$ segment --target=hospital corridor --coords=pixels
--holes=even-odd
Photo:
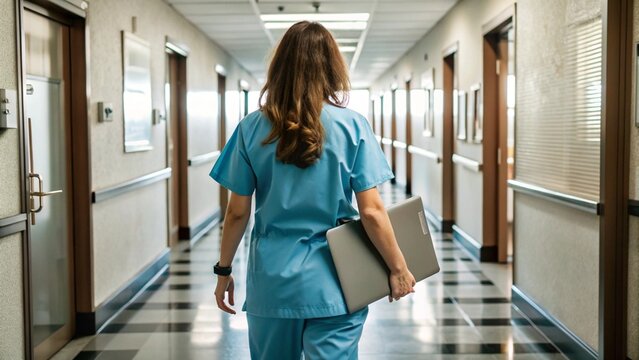
[[[0,0],[0,360],[425,360],[572,359],[639,360],[639,0]]]

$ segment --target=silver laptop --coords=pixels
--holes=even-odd
[[[326,233],[329,246],[349,312],[352,313],[390,294],[389,271],[382,258],[367,236],[360,220],[355,220],[333,228]],[[409,269],[418,282],[440,271],[425,215],[421,197],[413,197],[405,201],[394,205],[387,209],[398,244],[404,255]]]

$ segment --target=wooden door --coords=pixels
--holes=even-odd
[[[514,90],[509,88],[515,85],[508,79],[513,79],[514,74],[513,57],[511,51],[514,40],[514,29],[510,26],[501,32],[496,39],[499,59],[497,64],[498,72],[498,149],[497,153],[498,159],[497,170],[498,192],[498,215],[497,219],[498,237],[497,241],[499,262],[507,262],[512,254],[512,227],[513,217],[512,213],[513,201],[512,191],[508,187],[508,180],[513,179],[514,175],[514,106],[512,97],[508,95]]]
[[[227,140],[226,131],[226,78],[223,74],[218,74],[218,92],[219,114],[218,118],[219,128],[219,150],[222,150],[225,145]],[[225,215],[228,204],[229,198],[229,193],[227,189],[220,185],[220,212],[222,217]]]
[[[496,247],[497,262],[508,262],[512,256],[513,196],[512,190],[508,188],[508,180],[514,178],[514,118],[515,114],[514,83],[514,32],[511,18],[501,18],[485,33],[483,43],[484,80],[483,89],[483,189],[483,244],[487,247]]]
[[[412,154],[407,150],[412,144],[412,128],[411,105],[411,82],[410,80],[405,83],[405,87],[406,92],[405,121],[405,131],[406,147],[405,151],[406,157],[406,188],[405,190],[408,195],[412,194]]]
[[[172,52],[168,57],[168,75],[169,93],[166,102],[166,106],[168,114],[168,126],[169,132],[168,153],[169,165],[172,169],[169,190],[169,246],[176,244],[180,238],[189,238],[181,229],[188,229],[188,194],[187,175],[188,168],[186,138],[186,58]]]
[[[454,106],[456,94],[456,51],[445,55],[443,62],[443,95],[444,99],[443,116],[443,147],[442,160],[443,178],[442,191],[443,199],[442,216],[443,220],[442,229],[445,232],[452,231],[452,224],[454,221],[454,165],[452,159],[454,152],[454,144],[455,140],[454,127]]]

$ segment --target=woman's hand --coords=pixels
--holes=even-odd
[[[218,274],[217,285],[215,291],[215,295],[217,304],[220,309],[228,313],[232,314],[236,314],[236,311],[231,308],[224,302],[225,298],[225,292],[229,291],[228,292],[228,301],[230,305],[234,306],[234,280],[232,275],[226,276],[219,276]]]
[[[415,279],[412,273],[406,267],[404,270],[393,272],[392,271],[389,277],[389,280],[391,288],[391,293],[389,296],[389,302],[392,302],[394,298],[394,300],[398,300],[402,297],[414,292],[414,288],[413,288],[416,283]]]

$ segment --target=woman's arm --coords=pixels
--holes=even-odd
[[[391,223],[377,188],[373,188],[357,193],[356,192],[357,204],[359,209],[361,221],[367,233],[373,244],[379,252],[387,265],[391,273],[389,279],[391,287],[391,293],[389,296],[389,301],[396,300],[414,291],[415,280],[408,268],[404,257],[397,243]]]
[[[242,196],[231,192],[231,196],[227,208],[224,220],[220,250],[219,266],[223,267],[227,267],[231,266],[234,256],[241,241],[250,217],[252,196]],[[229,304],[234,306],[234,281],[232,275],[227,276],[218,276],[218,280],[215,292],[216,300],[219,308],[224,311],[233,314],[237,313],[224,302],[225,292],[229,292]]]
[[[246,230],[251,210],[252,196],[242,196],[231,192],[231,196],[227,208],[224,221],[221,243],[221,247],[219,265],[223,267],[231,266],[232,261],[235,255],[237,249]]]

